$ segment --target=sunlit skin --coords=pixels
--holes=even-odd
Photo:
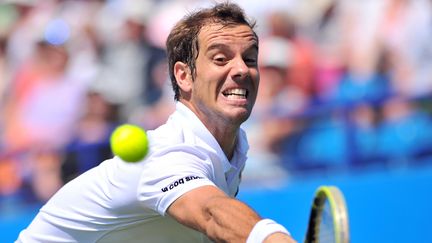
[[[199,54],[196,60],[196,76],[194,80],[187,65],[181,62],[177,62],[174,67],[174,71],[181,90],[181,96],[180,101],[192,110],[206,126],[220,144],[227,157],[231,158],[235,147],[236,137],[239,127],[249,116],[256,100],[259,83],[259,73],[257,64],[258,54],[258,45],[257,40],[250,27],[242,25],[224,27],[218,23],[204,26],[198,35],[199,49]]]

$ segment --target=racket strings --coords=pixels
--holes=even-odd
[[[317,236],[317,243],[334,243],[335,241],[335,230],[333,222],[334,222],[331,206],[328,200],[325,200],[325,201],[322,207],[321,215],[319,223],[317,227],[319,228]]]

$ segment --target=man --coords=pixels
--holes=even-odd
[[[145,160],[139,163],[126,163],[117,158],[106,161],[67,184],[44,206],[29,227],[20,234],[18,242],[205,242],[211,241],[220,242],[294,242],[284,227],[269,219],[263,219],[245,204],[235,199],[248,147],[245,134],[239,127],[249,117],[257,95],[259,76],[257,64],[258,52],[258,38],[253,29],[254,25],[247,21],[242,10],[235,4],[223,3],[191,14],[182,20],[174,27],[167,40],[170,74],[177,102],[176,111],[171,115],[166,124],[148,133],[151,145],[150,153]]]

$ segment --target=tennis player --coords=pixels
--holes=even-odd
[[[73,180],[60,189],[42,208],[30,225],[20,233],[17,242],[147,242],[151,243],[230,242],[294,242],[285,228],[271,219],[263,219],[247,205],[234,198],[238,191],[240,176],[245,164],[248,147],[245,133],[239,126],[249,117],[256,99],[259,83],[259,74],[257,65],[258,51],[258,38],[254,30],[254,23],[248,20],[240,6],[230,3],[221,3],[209,8],[200,10],[189,14],[175,25],[166,41],[169,61],[169,72],[175,94],[176,110],[164,125],[147,133],[151,144],[149,156],[141,163],[127,163],[116,157],[104,162]]]

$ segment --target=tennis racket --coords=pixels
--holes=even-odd
[[[311,210],[305,243],[349,243],[350,239],[349,234],[349,225],[347,209],[344,197],[341,191],[336,186],[320,186],[315,193]]]

